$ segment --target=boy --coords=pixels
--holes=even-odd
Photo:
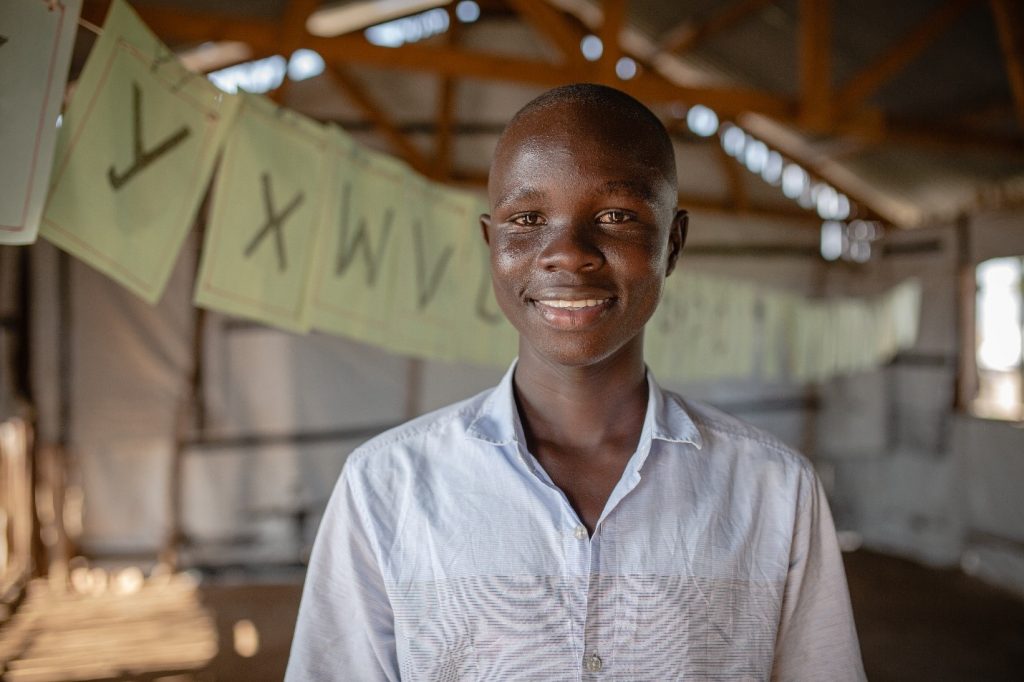
[[[322,522],[309,569],[288,672],[288,680],[653,680],[698,679],[860,680],[863,674],[839,551],[826,501],[809,462],[773,438],[727,415],[660,389],[643,362],[643,332],[686,240],[687,214],[677,209],[675,153],[663,125],[642,104],[615,89],[588,84],[561,87],[536,98],[514,117],[498,142],[487,186],[492,213],[481,217],[498,304],[520,334],[519,357],[497,388],[383,434],[351,454]]]

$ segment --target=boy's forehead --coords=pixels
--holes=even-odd
[[[557,158],[571,159],[578,172],[585,174],[596,172],[598,167],[609,165],[632,169],[629,175],[638,180],[645,176],[652,185],[658,176],[668,181],[674,191],[675,179],[675,162],[670,150],[666,153],[660,140],[652,131],[650,125],[640,124],[630,112],[610,107],[601,107],[577,102],[554,102],[546,106],[521,112],[512,120],[499,139],[491,164],[490,181],[500,180],[511,174],[540,168],[539,164],[548,165]]]
[[[632,135],[643,135],[633,120],[615,112],[600,112],[595,108],[573,103],[559,103],[541,109],[525,112],[514,120],[503,133],[502,140],[513,146],[544,147],[563,146],[567,140],[611,145],[615,144]]]

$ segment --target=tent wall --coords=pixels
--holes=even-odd
[[[189,560],[203,562],[295,561],[311,539],[319,515],[348,453],[373,432],[493,386],[505,367],[477,367],[408,360],[365,345],[321,334],[297,335],[206,312],[202,356],[202,399],[190,412],[191,445],[184,451],[181,507]],[[45,439],[55,441],[66,431],[73,481],[81,484],[85,499],[81,547],[91,554],[154,555],[170,530],[172,456],[181,401],[189,399],[195,310],[190,303],[196,244],[188,243],[166,293],[158,306],[150,307],[113,282],[73,259],[66,259],[67,319],[60,320],[60,254],[43,242],[33,247],[36,343],[34,368],[41,411],[46,411]],[[807,294],[819,292],[827,267],[815,254],[817,232],[791,223],[694,213],[689,246],[680,267],[737,277]],[[748,380],[669,386],[714,402],[773,431],[792,444],[805,448],[815,406],[811,390],[801,386]],[[788,246],[769,258],[731,249],[752,243]],[[63,379],[59,370],[61,337],[70,341],[69,371]],[[67,426],[58,424],[62,392],[69,398]],[[200,437],[193,438],[200,420],[203,426]]]
[[[957,263],[1024,252],[1024,223],[1014,214],[979,216],[960,229],[951,224],[888,236],[881,256],[865,267],[825,263],[816,254],[818,232],[795,223],[695,212],[682,267],[811,295],[874,295],[909,277],[918,277],[925,288],[919,344],[884,368],[813,385],[751,379],[681,384],[663,380],[668,387],[716,404],[772,432],[811,456],[827,485],[840,529],[857,530],[869,546],[943,565],[959,563],[1007,584],[1024,583],[1024,504],[1017,492],[1024,481],[1024,430],[959,414],[953,409],[958,357]],[[295,562],[308,547],[321,511],[348,453],[375,431],[493,386],[505,369],[411,360],[343,339],[320,334],[296,335],[207,312],[203,329],[201,401],[189,407],[191,444],[184,451],[181,508],[188,560],[201,563]],[[155,555],[170,529],[172,456],[180,407],[189,404],[196,311],[190,302],[197,244],[189,242],[161,304],[152,308],[87,266],[67,258],[62,276],[58,252],[42,242],[33,247],[34,379],[43,443],[67,439],[74,481],[85,491],[82,548],[89,553]],[[70,351],[66,376],[59,371],[62,337]],[[67,395],[67,424],[60,424],[62,395]],[[60,287],[70,293],[61,320]],[[770,252],[751,252],[750,245],[772,245]]]
[[[959,354],[974,349],[958,340],[958,268],[961,262],[969,273],[976,264],[989,258],[1024,254],[1024,213],[977,215],[959,227],[953,224],[894,234],[886,241],[887,256],[856,278],[837,268],[829,273],[829,287],[850,291],[885,286],[905,277],[918,277],[923,283],[921,330],[917,346],[880,371],[833,380],[822,386],[822,408],[817,417],[815,452],[818,466],[832,484],[830,489],[839,525],[860,531],[868,546],[940,565],[963,564],[965,568],[1024,592],[1024,499],[1018,494],[1024,483],[1024,430],[1007,423],[976,418],[954,408]]]

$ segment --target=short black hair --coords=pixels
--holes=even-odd
[[[659,118],[643,103],[623,91],[604,85],[593,83],[573,83],[548,90],[524,105],[512,118],[506,126],[505,131],[513,129],[518,121],[532,114],[558,106],[569,105],[591,110],[604,112],[633,127],[640,139],[651,145],[656,155],[660,157],[667,179],[674,188],[677,183],[674,147],[668,132]]]

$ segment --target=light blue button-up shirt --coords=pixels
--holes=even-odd
[[[810,463],[774,438],[717,410],[662,390],[648,373],[648,405],[639,443],[590,537],[566,497],[528,451],[513,397],[513,366],[496,388],[373,438],[349,457],[323,519],[311,557],[286,680],[303,680],[859,680],[864,678],[841,560],[828,507]]]

